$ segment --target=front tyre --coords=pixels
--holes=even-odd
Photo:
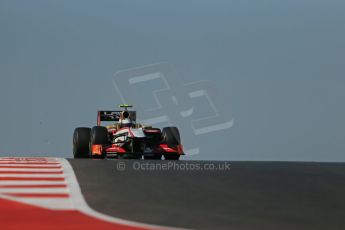
[[[162,134],[163,142],[169,146],[176,146],[181,144],[180,135],[179,131],[177,127],[165,127],[164,129],[163,127]]]
[[[180,134],[178,128],[176,127],[164,127],[162,131],[162,139],[163,143],[169,145],[167,146],[175,147],[182,144],[181,143]],[[165,153],[164,155],[164,159],[167,160],[179,160],[180,156],[178,153]]]
[[[74,158],[88,158],[90,150],[89,147],[90,138],[91,130],[90,128],[82,127],[78,127],[80,128],[76,128],[73,135],[73,152]]]
[[[90,155],[91,159],[93,157],[105,158],[106,157],[106,153],[102,148],[102,151],[100,155],[96,155],[96,154],[92,152],[92,146],[95,145],[101,145],[102,147],[107,145],[109,144],[108,131],[106,127],[100,126],[96,126],[91,129],[90,145]]]

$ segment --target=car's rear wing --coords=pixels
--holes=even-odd
[[[120,120],[121,114],[125,111],[98,111],[97,120],[97,125],[100,126],[102,121],[114,122],[118,122]],[[128,111],[128,112],[130,115],[131,120],[134,122],[136,122],[136,111]]]

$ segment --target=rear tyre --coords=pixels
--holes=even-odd
[[[109,144],[108,131],[106,127],[100,126],[96,126],[91,129],[90,145],[90,156],[91,158],[94,157],[91,151],[92,151],[91,145],[100,145],[105,146]],[[104,158],[106,157],[106,152],[102,150],[102,154],[95,157]]]
[[[76,128],[73,135],[73,152],[74,158],[88,158],[90,150],[89,147],[90,138],[91,130],[90,128],[82,127],[78,127],[80,128]]]

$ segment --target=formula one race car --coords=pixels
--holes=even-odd
[[[97,122],[97,126],[90,128],[80,127],[75,129],[73,137],[73,150],[74,158],[103,158],[107,157],[137,159],[145,158],[143,159],[161,159],[163,155],[165,160],[178,160],[182,154],[184,156],[183,147],[181,144],[180,136],[178,128],[174,127],[166,127],[161,130],[157,128],[136,123],[136,112],[127,110],[133,106],[127,105],[119,105],[124,111],[98,111]],[[101,126],[101,122],[111,122],[111,125],[105,126]]]

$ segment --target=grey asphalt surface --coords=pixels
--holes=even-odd
[[[227,162],[181,161],[168,165],[168,161],[141,161],[70,159],[85,197],[88,204],[97,211],[125,219],[160,225],[196,229],[233,229],[237,230],[246,229],[301,229],[305,230],[328,229],[345,229],[345,163],[305,163],[283,162]],[[210,164],[231,166],[226,170],[182,170],[187,167],[192,168],[191,164],[198,164],[201,168]],[[167,170],[158,170],[163,167],[172,167]],[[159,168],[155,170],[148,170],[153,167]]]

